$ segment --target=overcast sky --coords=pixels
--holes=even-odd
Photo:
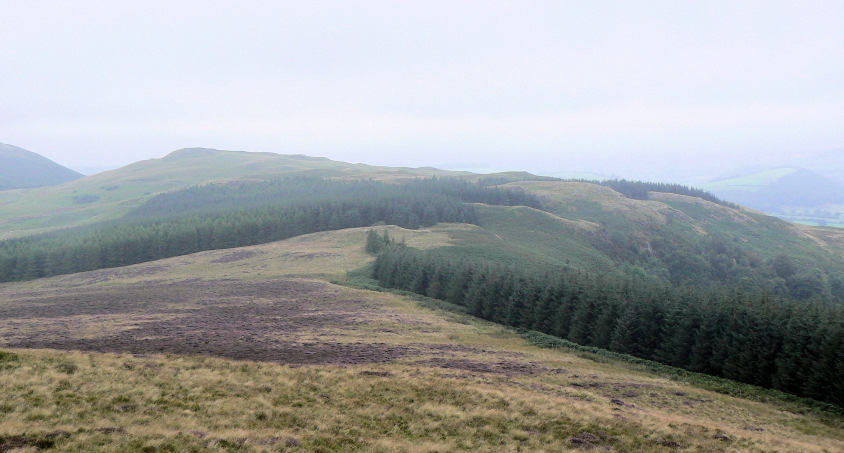
[[[240,150],[319,155],[338,160],[388,165],[523,169],[536,172],[583,170],[632,177],[645,177],[693,171],[715,173],[728,168],[765,165],[787,160],[795,154],[844,148],[844,1],[700,1],[459,2],[453,1],[377,2],[51,1],[0,0],[0,141],[39,153],[69,167],[118,166],[193,146]]]

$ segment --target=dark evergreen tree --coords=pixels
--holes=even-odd
[[[607,347],[611,350],[757,385],[776,388],[838,404],[844,404],[844,342],[844,324],[840,307],[791,301],[779,297],[736,289],[722,290],[685,287],[676,288],[656,283],[619,282],[565,269],[553,274],[539,275],[504,266],[452,258],[447,255],[404,248],[386,250],[377,257],[373,274],[381,284],[448,299],[465,306],[469,314],[511,326],[530,328],[569,339],[588,346]],[[388,270],[395,268],[408,276],[394,279]],[[434,282],[446,291],[433,290]]]

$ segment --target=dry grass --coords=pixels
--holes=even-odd
[[[571,354],[529,346],[510,330],[464,316],[421,309],[413,302],[393,294],[373,294],[372,302],[383,305],[382,313],[362,330],[337,328],[308,335],[307,341],[334,341],[409,346],[426,352],[405,355],[392,362],[378,364],[293,366],[275,363],[242,362],[206,357],[87,353],[44,350],[14,350],[18,358],[6,356],[0,363],[0,391],[5,397],[0,409],[0,436],[52,440],[61,451],[186,451],[192,449],[218,451],[332,451],[336,450],[385,451],[557,451],[576,448],[579,438],[614,451],[673,451],[678,446],[686,451],[843,451],[844,434],[809,416],[786,413],[772,406],[719,395],[639,372],[623,364],[594,362]],[[394,314],[415,322],[392,323]]]
[[[615,212],[624,217],[636,221],[652,222],[661,224],[666,222],[665,214],[661,212],[666,206],[662,204],[649,201],[630,199],[608,187],[590,183],[559,181],[520,181],[503,185],[503,187],[518,187],[557,203],[564,205],[571,205],[578,201],[586,201],[597,204],[606,211]]]
[[[345,280],[347,272],[361,267],[375,259],[363,250],[367,230],[374,229],[380,233],[386,230],[390,235],[398,240],[404,239],[409,246],[421,249],[450,245],[453,240],[450,233],[471,230],[481,230],[474,225],[460,224],[439,224],[428,229],[410,230],[395,226],[377,226],[316,233],[301,236],[282,241],[254,246],[203,252],[118,268],[104,269],[31,281],[0,284],[0,304],[4,293],[14,293],[25,290],[113,285],[119,285],[149,281],[161,282],[200,278],[212,280],[225,279],[252,280],[279,278],[314,278],[328,280]]]
[[[774,406],[721,395],[644,373],[625,363],[598,363],[568,352],[534,348],[509,329],[457,314],[426,309],[404,297],[340,287],[312,280],[297,280],[332,296],[309,315],[352,314],[353,322],[319,324],[318,328],[260,337],[270,345],[293,341],[317,346],[326,343],[368,345],[405,351],[379,363],[294,365],[289,363],[247,362],[210,357],[163,354],[115,354],[13,349],[14,355],[0,354],[0,452],[6,444],[36,451],[36,445],[64,451],[518,451],[562,451],[594,446],[615,451],[844,451],[844,433],[810,415],[792,414]],[[81,295],[133,287],[128,284],[192,281],[265,285],[271,279],[295,276],[334,278],[372,259],[362,252],[365,229],[318,234],[263,246],[210,252],[124,268],[0,286],[0,308],[16,304],[48,307],[45,297],[63,288]],[[188,298],[179,303],[106,317],[95,313],[69,316],[46,309],[42,316],[0,319],[0,334],[5,338],[35,329],[46,338],[67,329],[77,338],[107,338],[146,323],[153,325],[174,319],[167,310],[202,310],[202,302]],[[449,229],[472,227],[442,226],[412,233],[389,226],[391,234],[417,247],[433,247],[450,242]],[[245,307],[286,303],[294,297],[282,293],[273,298],[232,299],[230,303]],[[184,331],[172,331],[173,338],[182,338]],[[358,308],[342,301],[362,301]]]
[[[768,407],[725,398],[642,376],[608,365],[604,366],[554,353],[534,352],[530,358],[567,365],[566,374],[510,375],[401,364],[291,367],[279,364],[240,362],[201,357],[116,355],[32,350],[18,352],[18,359],[4,361],[0,384],[5,398],[0,410],[0,437],[27,436],[33,439],[52,439],[61,451],[142,451],[206,449],[213,451],[333,451],[337,450],[386,451],[557,451],[577,448],[580,439],[614,451],[748,451],[842,451],[841,432],[809,435],[791,426],[799,416],[780,413]],[[592,383],[592,388],[576,387],[571,383]],[[694,409],[683,402],[701,400]],[[578,376],[573,370],[592,374]]]

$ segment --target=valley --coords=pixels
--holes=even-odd
[[[5,1],[0,34],[0,453],[522,453],[535,452],[844,453],[844,6],[844,2],[400,1],[117,2]]]
[[[832,383],[841,375],[839,350],[844,236],[839,230],[791,224],[743,207],[688,195],[684,189],[625,182],[634,193],[591,182],[557,180],[516,172],[487,175],[346,164],[311,157],[193,149],[52,187],[0,192],[0,277],[0,393],[0,451],[384,451],[819,451],[844,451],[844,419],[835,395],[814,396],[826,381],[805,377],[810,371]],[[700,318],[706,320],[732,290],[736,309],[746,317],[777,303],[806,317],[795,317],[797,339],[773,340],[751,315],[742,322],[686,320],[692,336],[707,332],[738,345],[738,336],[758,335],[757,345],[772,341],[781,357],[771,375],[795,376],[794,382],[775,382],[792,394],[675,368],[622,343],[617,323],[637,312],[642,295],[661,298],[646,307],[683,297],[714,300],[700,305]],[[548,289],[545,304],[569,304],[577,312],[551,311],[543,318],[511,299],[507,314],[477,300],[497,301],[515,281],[533,297]],[[434,286],[436,271],[409,271],[430,264],[462,276],[466,265],[490,284],[462,292]],[[390,285],[381,280],[378,262],[405,255],[407,269]],[[816,358],[802,373],[787,368],[796,356]],[[568,286],[539,289],[529,284],[562,277]],[[490,277],[503,272],[513,275],[508,287]],[[661,318],[666,332],[682,318]],[[557,338],[532,329],[551,331],[566,326]],[[834,352],[818,356],[818,344]]]

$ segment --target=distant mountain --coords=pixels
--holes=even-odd
[[[836,213],[841,211],[840,207],[844,204],[844,184],[814,171],[802,168],[785,167],[714,181],[703,186],[708,190],[724,199],[794,221],[804,221],[812,223],[820,223],[819,218],[834,219]],[[828,211],[830,215],[821,214]]]
[[[836,150],[816,153],[798,160],[792,165],[803,168],[809,169],[836,181],[844,186],[844,148]]]
[[[82,174],[62,166],[38,154],[10,145],[0,143],[0,190],[42,187],[56,185],[82,178]]]

